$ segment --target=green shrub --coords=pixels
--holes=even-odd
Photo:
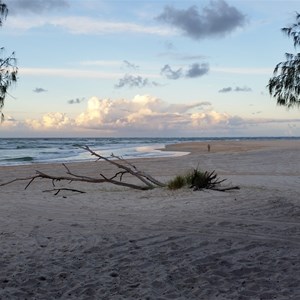
[[[194,190],[209,189],[214,188],[218,185],[224,181],[225,180],[220,180],[215,172],[216,171],[209,172],[205,171],[205,172],[200,171],[198,168],[192,170],[184,175],[178,175],[168,183],[168,188],[173,190],[183,188],[181,187],[188,186],[194,189]]]
[[[179,189],[185,186],[186,185],[186,181],[185,177],[181,175],[177,175],[176,177],[169,182],[167,186],[168,186],[169,189],[174,190]]]

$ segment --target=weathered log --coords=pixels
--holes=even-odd
[[[99,154],[92,150],[87,146],[81,146],[79,147],[89,152],[93,156],[97,157],[97,161],[103,160],[120,169],[122,169],[122,171],[117,172],[109,178],[100,172],[99,177],[100,178],[94,177],[85,176],[73,173],[70,169],[66,164],[62,164],[66,170],[66,175],[60,176],[52,175],[36,170],[36,175],[31,176],[22,178],[17,178],[8,182],[0,184],[2,186],[10,184],[17,181],[29,181],[25,188],[26,189],[38,178],[51,180],[54,188],[55,186],[55,182],[60,181],[78,182],[97,183],[110,183],[115,185],[122,186],[134,189],[141,190],[147,190],[152,189],[156,187],[161,187],[165,186],[165,184],[157,180],[150,175],[142,171],[139,171],[136,166],[121,157],[112,154],[110,158],[105,157]],[[127,182],[123,181],[123,175],[128,174],[139,180],[143,184],[141,185]],[[76,192],[83,192],[73,189],[60,188],[56,189],[52,189],[58,194],[62,190],[68,190]]]

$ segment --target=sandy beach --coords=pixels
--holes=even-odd
[[[220,177],[228,179],[225,183],[239,186],[240,190],[222,192],[209,190],[197,191],[188,188],[172,191],[164,187],[146,191],[140,191],[108,184],[66,183],[62,185],[87,192],[82,194],[62,190],[58,195],[44,191],[53,189],[51,181],[42,179],[35,180],[25,191],[26,181],[19,181],[0,187],[0,299],[154,299],[209,299],[269,300],[300,299],[300,140],[278,141],[216,141],[211,143],[211,152],[207,151],[207,143],[186,143],[168,146],[166,150],[190,152],[190,154],[176,157],[135,160],[134,165],[165,183],[174,176],[198,166],[201,170],[216,171]],[[38,170],[53,174],[64,174],[65,170],[60,164],[43,164],[13,167],[0,167],[0,184],[17,178],[31,176]],[[99,172],[110,173],[109,166],[97,162],[67,164],[70,169],[79,174],[98,176]]]

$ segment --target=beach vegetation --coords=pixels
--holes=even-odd
[[[287,108],[298,107],[300,106],[300,53],[286,53],[285,58],[286,60],[277,64],[274,69],[273,73],[273,77],[271,77],[267,86],[269,93],[272,97],[276,98],[278,105],[282,106],[286,106]],[[295,50],[300,44],[300,14],[296,12],[296,18],[295,22],[291,25],[287,27],[282,28],[281,31],[290,38],[292,38]]]
[[[28,177],[17,178],[5,183],[0,183],[0,187],[10,184],[17,181],[29,181],[25,188],[26,190],[36,179],[46,179],[52,182],[52,189],[43,191],[46,192],[53,192],[55,196],[62,191],[69,191],[79,193],[84,193],[84,191],[67,187],[56,187],[55,182],[81,182],[98,184],[105,183],[109,183],[115,185],[138,190],[150,190],[156,188],[160,188],[167,187],[172,190],[177,190],[184,187],[190,187],[194,190],[211,189],[221,191],[225,191],[240,188],[236,186],[222,187],[219,185],[226,180],[219,179],[215,171],[209,172],[203,172],[197,168],[190,171],[183,175],[178,175],[167,184],[159,181],[146,172],[140,170],[131,162],[113,154],[109,158],[95,152],[87,146],[77,146],[88,152],[92,156],[96,158],[96,162],[101,161],[109,164],[115,170],[115,174],[106,175],[100,171],[99,175],[90,177],[85,175],[74,173],[66,164],[62,164],[66,172],[64,175],[52,175],[36,170],[36,174]],[[102,166],[98,165],[100,170]],[[135,181],[130,180],[135,178]]]
[[[168,182],[167,187],[171,190],[175,190],[180,189],[187,185],[187,183],[186,176],[181,175],[177,175],[177,176]]]
[[[211,189],[220,191],[224,191],[234,189],[239,189],[239,187],[235,186],[226,187],[222,187],[219,185],[227,179],[220,179],[215,171],[207,172],[209,171],[203,171],[198,168],[194,168],[183,175],[178,175],[173,178],[167,185],[168,188],[172,190],[176,190],[184,187],[188,187],[194,190]]]
[[[6,58],[4,54],[3,56],[4,51],[4,47],[0,47],[0,116],[1,122],[3,121],[4,117],[2,110],[6,96],[8,93],[8,89],[11,85],[17,81],[17,74],[18,72],[17,63],[14,52]],[[6,17],[8,13],[8,9],[6,5],[0,0],[0,26],[2,26],[3,22],[3,21]]]

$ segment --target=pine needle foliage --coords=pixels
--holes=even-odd
[[[8,88],[14,83],[16,83],[17,79],[18,68],[16,62],[17,64],[14,51],[10,56],[6,57],[2,57],[2,53],[4,52],[4,48],[2,46],[0,49],[1,58],[0,56],[0,121],[3,121],[4,117],[3,112],[2,114],[2,109],[4,105],[5,98],[8,92]],[[2,25],[3,21],[6,17],[8,12],[7,6],[0,0],[0,28]]]
[[[287,108],[298,107],[300,106],[300,53],[286,53],[285,55],[286,61],[281,62],[276,65],[273,72],[273,77],[271,77],[267,86],[270,95],[276,99],[279,106],[286,106]],[[287,27],[281,29],[283,33],[293,40],[293,42],[295,49],[300,45],[300,14],[296,12],[296,19],[295,23]]]

